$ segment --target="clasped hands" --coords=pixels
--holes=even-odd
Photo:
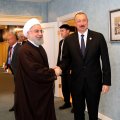
[[[57,77],[61,75],[62,73],[62,71],[60,67],[59,66],[55,66],[57,67],[53,68]]]

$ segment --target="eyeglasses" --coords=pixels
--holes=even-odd
[[[42,30],[33,30],[34,33],[40,33],[38,32],[42,33],[45,31]]]

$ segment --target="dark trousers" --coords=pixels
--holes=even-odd
[[[98,108],[99,104],[100,96],[101,91],[100,90],[96,91],[90,90],[87,84],[85,83],[82,90],[81,90],[79,94],[72,94],[73,103],[74,111],[74,119],[77,120],[85,120],[85,116],[84,114],[86,105],[87,103],[88,112],[89,116],[89,120],[98,120]]]
[[[62,91],[65,103],[66,104],[70,104],[70,74],[65,74],[61,76],[62,84]]]

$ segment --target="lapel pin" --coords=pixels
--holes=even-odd
[[[91,36],[89,39],[92,40]]]

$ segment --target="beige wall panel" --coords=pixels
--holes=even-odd
[[[4,65],[2,64],[6,62],[7,55],[8,47],[8,43],[7,42],[3,42],[1,43],[0,44],[0,66]]]

